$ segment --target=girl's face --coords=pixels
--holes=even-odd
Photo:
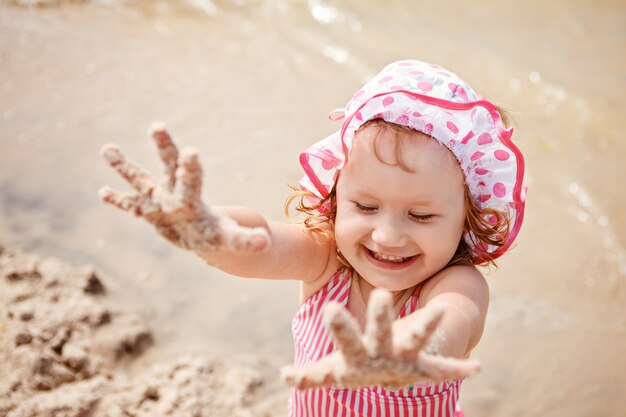
[[[338,248],[345,258],[360,275],[373,286],[391,291],[399,291],[414,286],[440,271],[453,257],[463,233],[465,216],[464,199],[464,177],[459,165],[450,151],[435,140],[417,131],[399,133],[391,129],[370,125],[364,127],[356,133],[348,162],[342,170],[336,185],[337,211],[335,222],[335,236]],[[396,140],[401,144],[399,158],[414,172],[408,172],[397,165]]]

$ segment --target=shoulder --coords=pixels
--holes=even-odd
[[[446,312],[443,321],[447,328],[449,335],[465,335],[462,344],[462,350],[466,356],[474,348],[482,336],[487,314],[489,302],[489,287],[483,275],[473,266],[452,266],[444,269],[425,282],[419,300],[419,305],[423,307],[431,304],[443,306]]]
[[[425,282],[421,293],[419,302],[422,307],[430,303],[435,303],[443,305],[450,309],[455,311],[463,316],[469,321],[481,326],[486,318],[490,295],[489,288],[486,279],[475,266],[453,266],[444,269]]]
[[[487,281],[479,270],[475,267],[470,265],[464,266],[457,265],[445,268],[424,282],[424,286],[421,294],[427,298],[442,292],[465,293],[468,295],[472,294],[488,296],[489,292]]]

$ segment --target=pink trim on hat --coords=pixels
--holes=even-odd
[[[329,162],[335,167],[343,165],[343,161],[340,159],[329,153],[316,148],[310,147],[305,152],[301,153],[299,159],[306,175],[318,192],[317,194],[322,198],[327,197],[330,192],[330,189],[320,181],[314,168],[309,163],[310,156],[316,156],[321,160]],[[336,174],[333,180],[336,181]]]
[[[517,236],[524,218],[525,200],[525,189],[522,184],[525,167],[523,156],[511,139],[513,130],[505,128],[496,107],[473,91],[470,86],[454,74],[418,61],[406,61],[389,65],[355,94],[344,110],[343,116],[338,110],[331,113],[335,120],[343,119],[341,130],[308,148],[299,158],[306,173],[300,185],[324,199],[333,187],[340,169],[347,163],[354,134],[366,121],[379,118],[389,122],[406,126],[429,135],[447,147],[456,157],[464,173],[466,181],[473,197],[480,207],[489,207],[508,212],[512,221],[511,229],[506,243],[501,248],[491,247],[486,248],[487,256],[478,258],[479,262],[497,258],[509,248]],[[465,240],[474,248],[473,235],[465,235]],[[407,67],[419,67],[421,71],[407,70]],[[483,251],[475,251],[477,257]]]

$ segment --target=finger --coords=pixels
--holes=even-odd
[[[433,342],[434,335],[440,322],[443,317],[445,311],[443,307],[436,305],[423,308],[418,316],[414,325],[397,344],[399,348],[401,356],[405,358],[416,358],[419,352],[426,347],[429,342]],[[437,350],[438,346],[433,346],[433,350]]]
[[[107,144],[102,147],[101,154],[113,168],[124,178],[125,178],[134,189],[143,194],[148,194],[157,185],[151,174],[146,171],[142,168],[128,161],[117,146],[113,144]]]
[[[134,212],[138,216],[142,214],[141,204],[143,199],[138,195],[130,195],[119,192],[107,186],[104,186],[99,191],[99,197],[105,202],[113,205],[124,211]]]
[[[428,379],[434,381],[450,380],[468,377],[477,374],[481,370],[480,361],[473,359],[460,359],[431,355],[422,352],[419,354],[418,365],[421,373]]]
[[[367,358],[367,353],[363,344],[357,322],[346,310],[343,306],[335,302],[329,302],[324,307],[323,316],[324,322],[331,332],[336,348],[341,351],[348,365],[357,365],[362,362]]]
[[[202,169],[199,161],[197,149],[192,148],[184,148],[180,160],[180,166],[178,170],[178,174],[179,190],[183,205],[190,208],[195,206],[201,201],[202,175]]]
[[[392,307],[392,297],[390,292],[380,289],[375,289],[371,294],[368,302],[366,332],[365,333],[365,344],[370,355],[376,358],[383,357],[390,357],[392,352],[392,338],[391,327],[393,318]]]
[[[282,381],[288,386],[296,388],[301,390],[306,389],[330,386],[336,384],[338,379],[337,374],[340,372],[339,369],[326,361],[322,360],[321,362],[311,364],[303,368],[298,368],[294,366],[286,366],[282,368],[280,372]]]
[[[174,190],[176,179],[176,171],[178,167],[178,158],[179,156],[178,149],[174,143],[163,122],[154,122],[149,130],[149,134],[153,139],[157,147],[159,155],[165,167],[166,181],[167,190],[171,192]]]
[[[219,219],[219,239],[225,247],[234,252],[259,252],[265,250],[269,246],[270,238],[267,230],[261,227],[253,228],[249,228],[241,226],[235,221],[229,217],[212,213],[213,211],[209,209],[208,213]]]

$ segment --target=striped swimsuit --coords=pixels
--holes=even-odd
[[[458,398],[461,379],[432,385],[422,384],[402,390],[386,389],[380,386],[374,386],[355,389],[331,388],[319,388],[300,391],[292,389],[289,402],[289,417],[406,417],[410,416],[429,417],[462,417],[463,413],[458,406]],[[299,367],[316,362],[334,350],[332,337],[322,322],[322,307],[326,302],[335,301],[347,307],[351,284],[351,271],[343,269],[337,272],[328,283],[301,306],[293,320],[292,329],[295,345],[295,365]],[[419,292],[419,286],[417,291],[410,297],[400,311],[399,319],[417,310]]]

